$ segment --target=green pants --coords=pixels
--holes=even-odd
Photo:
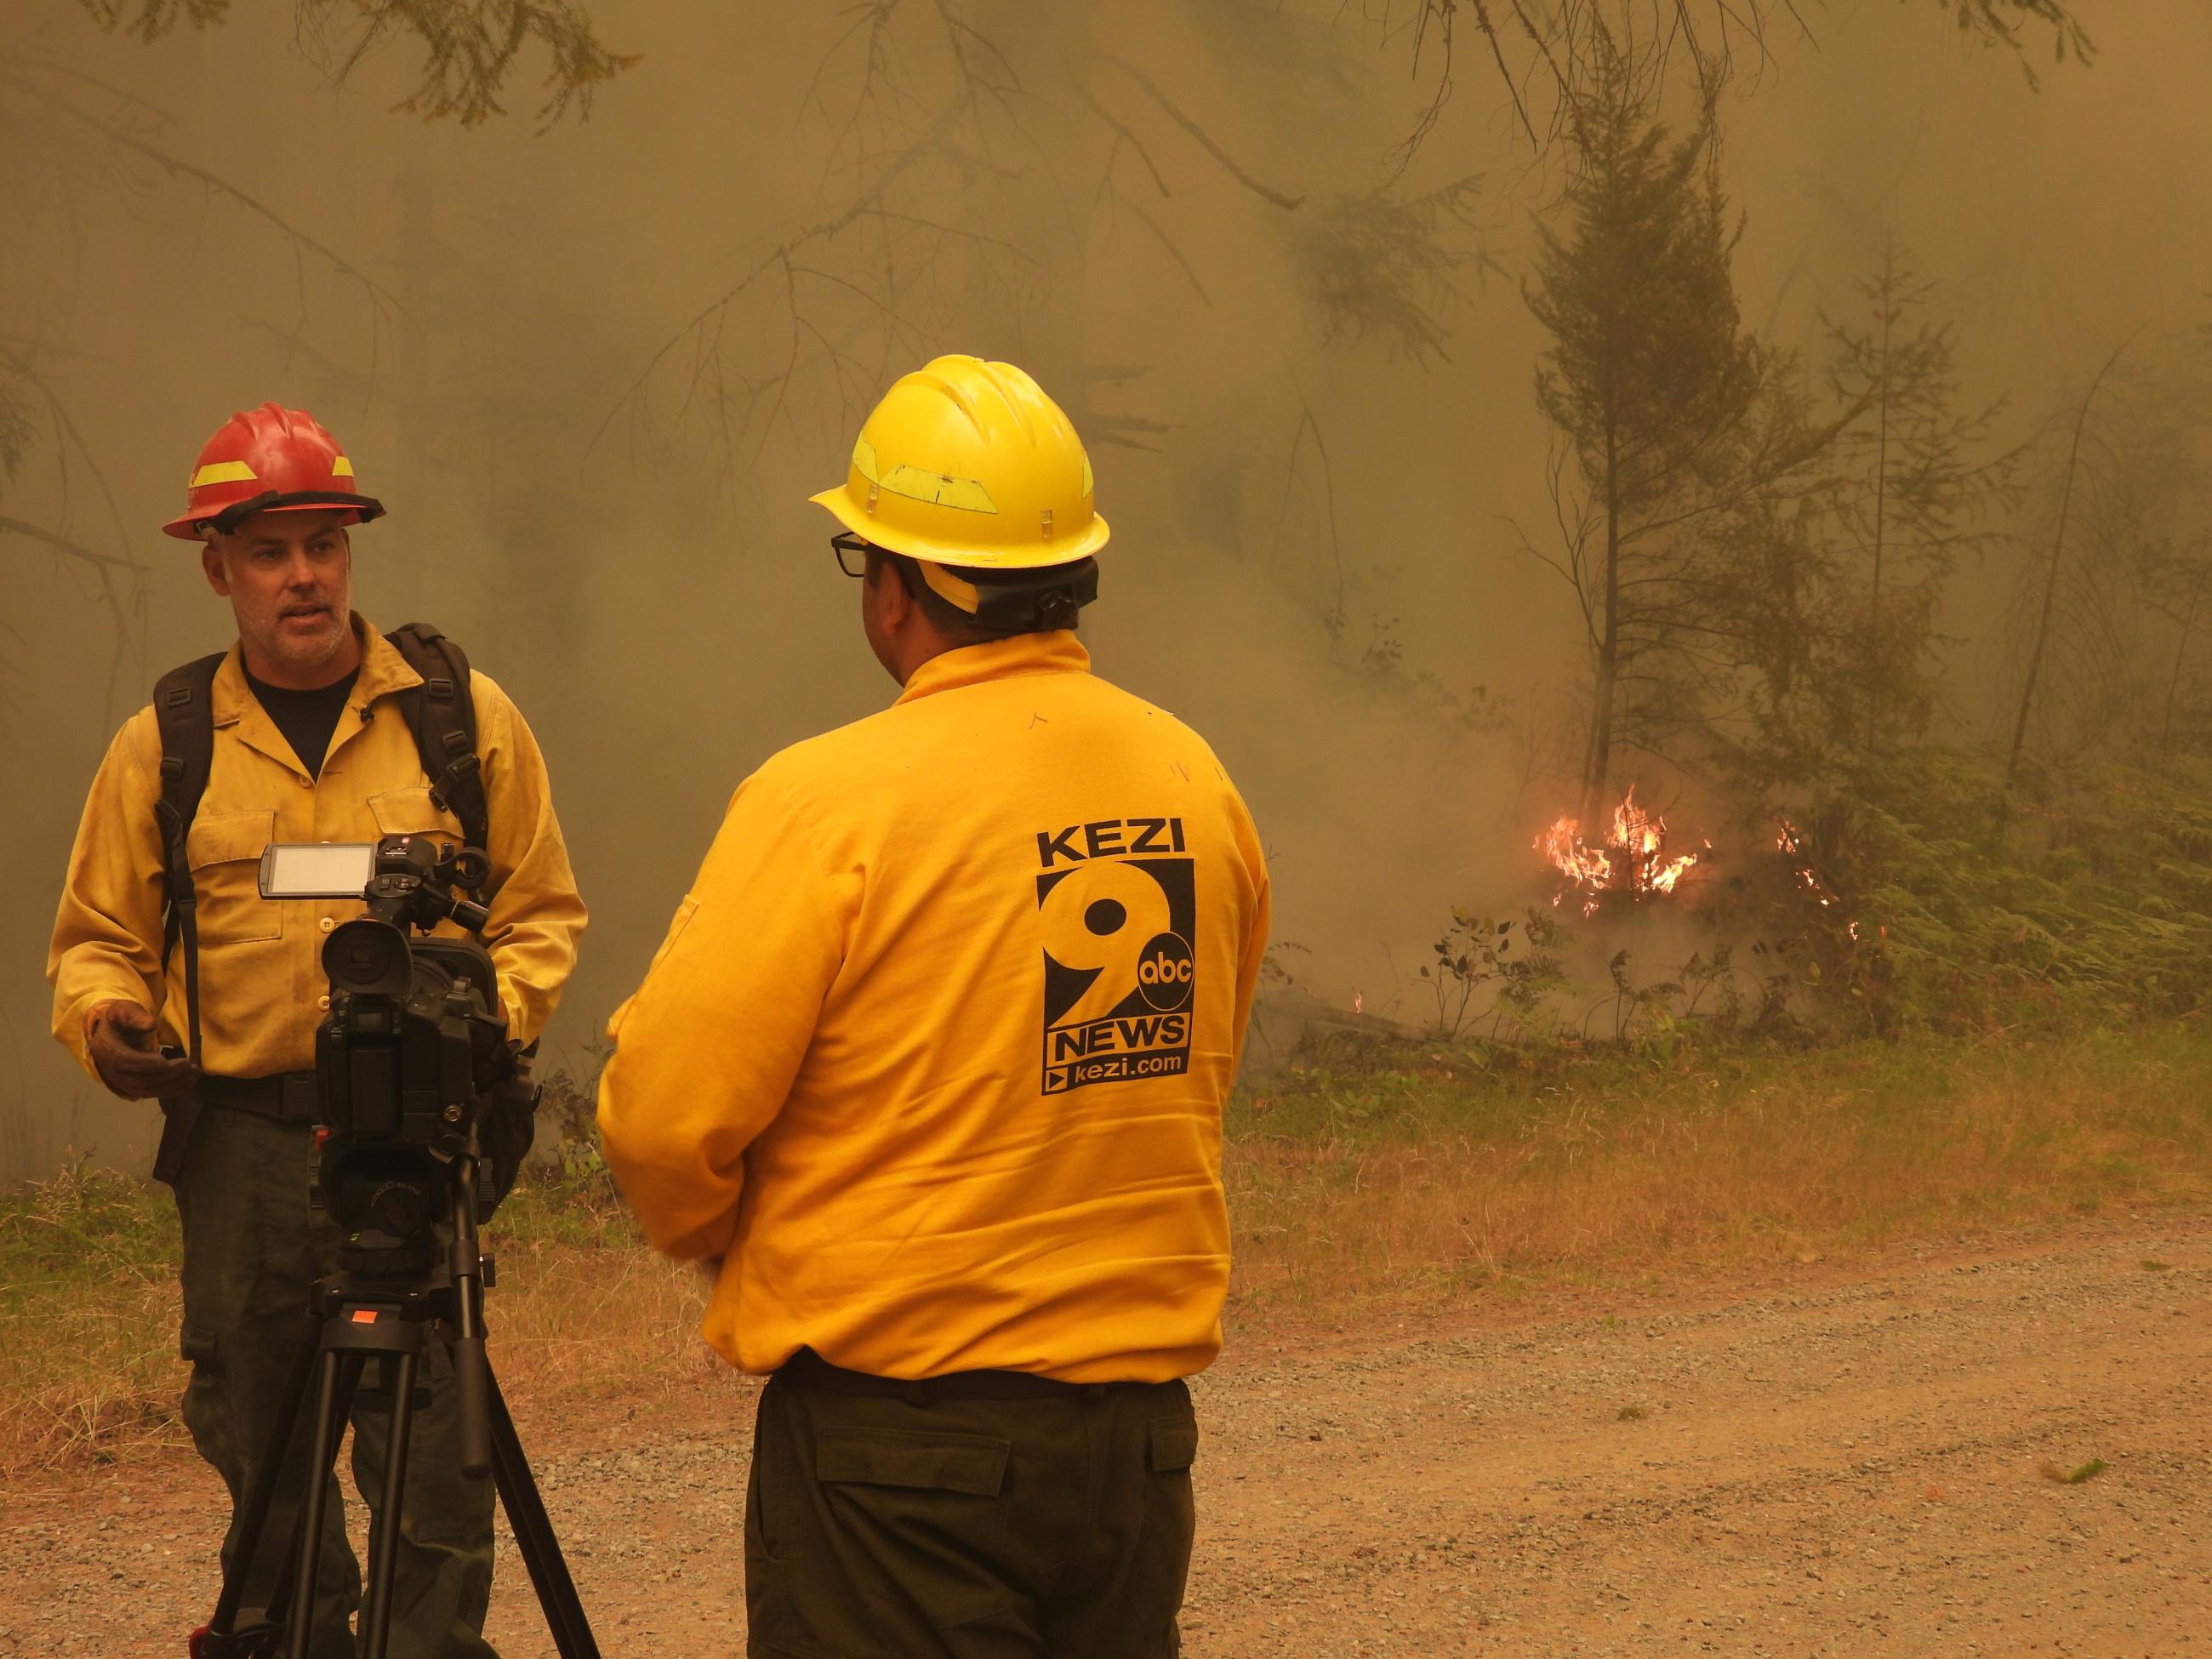
[[[1114,1384],[1050,1399],[911,1401],[832,1393],[785,1375],[772,1377],[759,1399],[746,1528],[749,1655],[779,1659],[1170,1659],[1180,1651],[1177,1624],[1194,1534],[1191,1467],[1198,1433],[1184,1384]]]
[[[222,1555],[228,1571],[237,1551],[238,1509],[247,1493],[303,1331],[313,1280],[335,1269],[339,1236],[334,1223],[309,1210],[310,1129],[213,1106],[198,1115],[174,1188],[184,1232],[182,1357],[192,1365],[182,1413],[199,1453],[225,1480],[234,1508]],[[393,1591],[389,1659],[496,1659],[481,1635],[491,1583],[493,1483],[461,1475],[450,1354],[434,1338],[427,1346],[422,1370],[430,1398],[412,1425]],[[336,1476],[330,1480],[318,1580],[312,1659],[352,1659],[356,1648],[349,1621],[361,1602],[361,1572],[347,1539]],[[243,1606],[264,1606],[302,1505],[315,1401],[311,1385],[287,1458],[289,1468],[249,1571]],[[363,1404],[353,1414],[352,1476],[378,1529],[389,1522],[378,1514],[389,1420],[382,1408]]]

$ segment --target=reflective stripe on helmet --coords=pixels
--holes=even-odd
[[[317,507],[349,513],[349,523],[367,522],[383,512],[376,500],[357,492],[356,468],[331,434],[306,412],[270,403],[234,414],[204,445],[189,477],[185,510],[162,526],[167,535],[197,541],[210,523],[226,532],[258,511]]]
[[[897,380],[870,414],[853,449],[844,484],[811,496],[854,533],[877,545],[918,560],[982,571],[1042,570],[1093,556],[1108,539],[1108,526],[1095,509],[1093,469],[1070,420],[1027,374],[1012,365],[948,355]]]

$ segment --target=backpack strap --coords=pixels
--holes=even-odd
[[[469,664],[462,649],[428,623],[413,623],[394,630],[386,637],[422,678],[422,685],[401,694],[402,705],[415,736],[423,772],[430,781],[433,801],[460,820],[465,845],[488,851],[488,806],[482,777]]]
[[[162,755],[160,769],[161,793],[155,813],[162,837],[165,905],[162,963],[165,969],[179,941],[183,945],[190,1060],[197,1066],[201,1061],[196,893],[185,842],[210,775],[213,747],[212,683],[227,653],[218,653],[173,669],[156,683],[153,701]]]

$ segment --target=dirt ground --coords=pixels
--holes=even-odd
[[[1200,1382],[1200,1535],[1186,1612],[1186,1651],[1198,1659],[1483,1655],[2212,1656],[2212,1232],[2169,1217],[1979,1247],[1912,1251],[1643,1297],[1588,1295],[1430,1327],[1401,1322],[1241,1345]],[[609,1659],[742,1652],[741,1520],[750,1395],[721,1389],[640,1419],[629,1436],[522,1423]],[[182,1455],[154,1465],[19,1482],[0,1496],[0,1656],[173,1656],[213,1599],[211,1481]],[[552,1654],[519,1565],[505,1542],[492,1631],[508,1659]]]

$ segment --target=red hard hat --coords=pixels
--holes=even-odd
[[[353,514],[348,523],[364,523],[383,514],[381,503],[356,491],[354,468],[334,437],[307,412],[283,408],[273,402],[234,415],[204,445],[188,483],[188,510],[163,526],[166,533],[183,539],[201,540],[200,526],[210,521],[225,532],[264,510],[346,509]]]

